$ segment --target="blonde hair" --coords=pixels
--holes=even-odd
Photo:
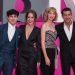
[[[55,15],[55,17],[53,21],[55,21],[57,18],[57,13],[56,8],[52,7],[47,7],[49,8],[46,8],[43,14],[44,21],[47,21],[48,19],[48,13],[50,13],[52,11]]]

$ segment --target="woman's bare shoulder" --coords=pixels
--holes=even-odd
[[[45,23],[47,22],[43,23],[42,28],[46,28],[47,23]]]

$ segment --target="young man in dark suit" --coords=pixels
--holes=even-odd
[[[19,37],[18,33],[19,31],[20,30],[16,27],[16,23],[18,19],[19,13],[19,12],[14,9],[11,9],[7,11],[7,18],[8,22],[7,23],[0,26],[0,72],[3,71],[4,75],[12,75],[12,71],[14,66],[16,63],[15,62],[16,54],[17,42],[18,44],[17,40]]]
[[[72,12],[70,8],[64,8],[62,11],[62,15],[64,22],[63,22],[60,24],[56,26],[56,28],[58,35],[60,39],[60,53],[61,61],[62,71],[63,75],[70,75],[70,67],[72,67],[74,72],[74,75],[75,75],[75,23],[72,19]]]

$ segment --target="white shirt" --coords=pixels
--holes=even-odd
[[[69,41],[71,40],[73,27],[73,21],[72,24],[70,26],[70,31],[68,28],[66,24],[64,22],[64,30]]]
[[[10,25],[12,24],[8,23],[8,38],[10,42],[12,40],[15,33],[16,28],[15,25]]]

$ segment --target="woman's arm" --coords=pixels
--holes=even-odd
[[[46,28],[44,24],[41,29],[41,44],[42,50],[45,60],[46,65],[50,66],[50,60],[47,55],[45,44],[45,33],[46,29],[45,31]]]

